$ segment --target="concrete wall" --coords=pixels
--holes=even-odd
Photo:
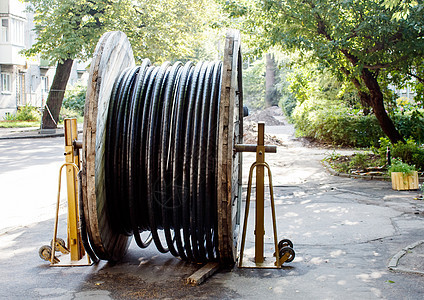
[[[11,83],[11,91],[9,92],[0,92],[0,121],[4,118],[7,113],[11,113],[12,114],[16,112],[17,105],[16,92],[16,80],[14,80],[15,75],[16,71],[16,66],[10,65],[0,65],[0,71],[9,73],[11,76],[10,85]]]
[[[19,17],[25,18],[26,13],[24,12],[25,8],[25,3],[21,1],[17,0],[1,0],[0,3],[0,14],[12,14]]]

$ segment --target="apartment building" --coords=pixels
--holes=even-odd
[[[35,43],[36,35],[34,31],[33,18],[33,14],[25,11],[26,4],[18,0],[0,0],[0,75],[0,121],[9,113],[16,113],[17,109],[21,106],[29,105],[41,108],[44,107],[55,72],[55,67],[48,64],[50,63],[37,57],[33,58],[26,58],[19,52],[25,48],[28,48]],[[73,84],[84,78],[87,73],[85,68],[87,64],[79,63],[75,63],[68,83]]]

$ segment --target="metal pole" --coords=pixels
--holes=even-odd
[[[78,261],[83,257],[84,251],[80,241],[81,241],[78,220],[79,220],[78,203],[77,179],[75,169],[71,166],[68,165],[66,169],[67,179],[68,203],[68,245],[71,255],[71,261]],[[73,144],[78,136],[76,119],[65,119],[64,125],[65,137],[65,155],[67,163],[73,163],[79,167],[79,156],[77,151],[75,154]]]
[[[265,124],[261,122],[258,125],[258,144],[256,150],[256,161],[258,164],[256,168],[256,202],[255,235],[255,263],[264,263],[264,233],[265,235],[264,226],[264,168],[263,164],[265,161],[264,131]]]

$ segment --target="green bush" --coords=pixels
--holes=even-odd
[[[65,94],[63,103],[62,108],[69,110],[65,113],[69,115],[70,111],[76,111],[79,116],[83,116],[84,114],[85,100],[87,87],[78,85],[69,90],[66,91]]]
[[[353,154],[349,163],[350,170],[355,168],[358,169],[364,169],[370,166],[369,163],[369,154],[367,153],[362,153],[358,152]]]
[[[424,119],[422,113],[416,110],[416,111],[409,112],[404,114],[397,114],[392,117],[396,127],[399,131],[406,139],[413,138],[416,142],[420,143],[424,143]]]
[[[71,118],[78,118],[79,114],[77,111],[73,110],[63,107],[62,108],[60,114],[60,122],[63,122],[64,119]]]
[[[14,121],[18,120],[16,118],[16,114],[7,113],[3,118],[5,121]]]
[[[19,107],[17,113],[15,114],[9,114],[4,117],[5,120],[10,121],[39,121],[41,116],[39,111],[38,108],[34,107],[30,105],[24,105],[26,106]]]
[[[405,143],[400,142],[392,146],[391,153],[392,157],[400,158],[404,162],[408,164],[414,165],[421,170],[424,170],[424,151],[423,147],[419,146],[411,139],[410,139]]]
[[[359,110],[349,109],[342,105],[338,106],[334,105],[321,105],[319,106],[312,104],[310,108],[306,102],[295,108],[292,117],[296,127],[298,136],[309,137],[314,138],[320,141],[340,145],[358,147],[367,147],[374,146],[378,147],[380,138],[385,136],[375,116],[371,115],[364,116]],[[424,119],[419,112],[416,111],[411,113],[402,115],[394,115],[392,119],[395,125],[398,129],[405,139],[412,139],[420,144],[424,142]]]
[[[375,117],[373,116],[364,116],[342,107],[340,108],[332,106],[326,108],[311,110],[305,110],[300,113],[296,107],[293,117],[298,136],[311,137],[323,142],[346,146],[363,147],[368,147],[372,145],[378,146],[379,138],[384,135]]]
[[[285,115],[289,118],[291,118],[293,112],[296,107],[297,103],[297,102],[294,96],[288,93],[286,95],[282,95],[279,102],[279,105],[282,109]]]
[[[424,150],[423,146],[418,145],[412,138],[409,139],[405,142],[407,143],[399,142],[393,145],[387,138],[380,138],[380,146],[378,149],[374,148],[373,151],[379,154],[382,158],[386,156],[387,148],[388,146],[391,151],[391,158],[398,159],[409,165],[414,165],[418,170],[424,171]]]

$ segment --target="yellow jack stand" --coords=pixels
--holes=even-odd
[[[248,268],[280,268],[284,262],[290,262],[294,259],[295,253],[293,249],[293,245],[291,241],[286,239],[277,242],[277,231],[274,200],[273,194],[272,175],[269,165],[265,161],[265,153],[268,152],[276,153],[276,146],[264,146],[264,123],[258,123],[258,145],[236,145],[236,151],[243,152],[256,152],[256,161],[252,165],[249,172],[247,195],[243,228],[241,246],[239,261],[239,267]],[[272,219],[274,236],[275,256],[275,260],[267,260],[264,256],[264,237],[265,233],[264,226],[264,169],[266,168],[268,172],[270,195]],[[256,207],[255,230],[255,256],[248,258],[243,262],[243,258],[249,210],[253,171],[256,167]]]
[[[79,183],[77,177],[80,167],[79,149],[77,140],[78,136],[77,124],[76,119],[65,119],[64,123],[65,137],[65,163],[60,167],[59,174],[59,180],[54,232],[52,246],[42,246],[39,251],[40,258],[51,262],[50,266],[88,266],[92,264],[89,256],[85,252],[82,241],[80,229],[79,211],[78,204],[78,191],[77,186]],[[57,237],[59,214],[62,169],[66,166],[67,190],[68,209],[67,226],[67,241],[68,247],[65,246],[65,241]],[[62,255],[56,256],[55,251],[60,251]]]

